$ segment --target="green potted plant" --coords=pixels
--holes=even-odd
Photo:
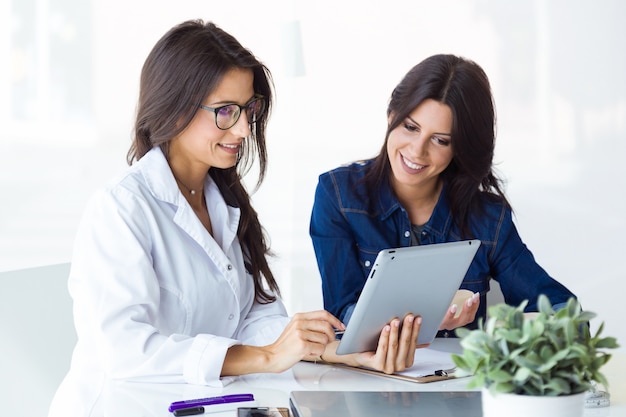
[[[453,360],[458,368],[457,375],[473,375],[467,388],[482,388],[483,416],[528,416],[539,417],[544,415],[574,417],[583,415],[585,393],[597,382],[607,386],[608,382],[599,369],[612,357],[604,350],[618,347],[616,339],[611,337],[600,337],[604,322],[592,336],[588,322],[596,316],[594,312],[583,311],[580,303],[572,297],[564,308],[555,312],[546,295],[538,298],[538,313],[525,314],[524,309],[528,302],[524,301],[518,307],[500,304],[489,307],[489,320],[479,323],[478,329],[472,330],[460,328],[455,332],[461,339],[462,353],[452,355]]]

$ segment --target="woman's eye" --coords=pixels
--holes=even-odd
[[[219,108],[218,113],[219,111],[219,116],[227,117],[231,117],[235,112],[236,111],[236,107],[232,105],[227,105],[229,106],[226,106]]]
[[[449,146],[450,144],[450,140],[435,136],[434,135],[433,139],[436,143],[442,146]]]
[[[404,123],[404,126],[407,131],[411,132],[415,132],[419,131],[419,128],[416,126],[408,123]]]

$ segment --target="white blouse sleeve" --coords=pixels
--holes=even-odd
[[[240,328],[237,334],[237,338],[247,345],[262,346],[273,343],[282,333],[290,320],[287,316],[287,312],[281,299],[277,297],[276,301],[266,304],[262,304],[257,301],[254,302],[250,311],[241,323]]]

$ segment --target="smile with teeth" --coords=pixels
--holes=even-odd
[[[409,167],[409,168],[417,170],[422,169],[426,166],[423,165],[419,165],[412,162],[407,159],[403,156],[402,157],[403,162]]]
[[[234,144],[220,144],[220,146],[231,149],[236,149],[240,146],[238,144],[232,145]]]

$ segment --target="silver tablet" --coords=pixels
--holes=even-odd
[[[348,416],[369,417],[392,416],[435,416],[458,417],[483,417],[482,409],[481,392],[477,391],[436,391],[432,392],[364,391],[340,391],[310,390],[308,391],[291,391],[289,401],[292,413],[296,417],[343,417]]]
[[[442,321],[480,245],[480,241],[475,239],[456,242],[433,244],[383,250],[379,252],[348,324],[337,349],[337,355],[376,350],[381,329],[394,318],[402,318],[410,312],[423,318],[417,344],[431,343],[435,337]]]

